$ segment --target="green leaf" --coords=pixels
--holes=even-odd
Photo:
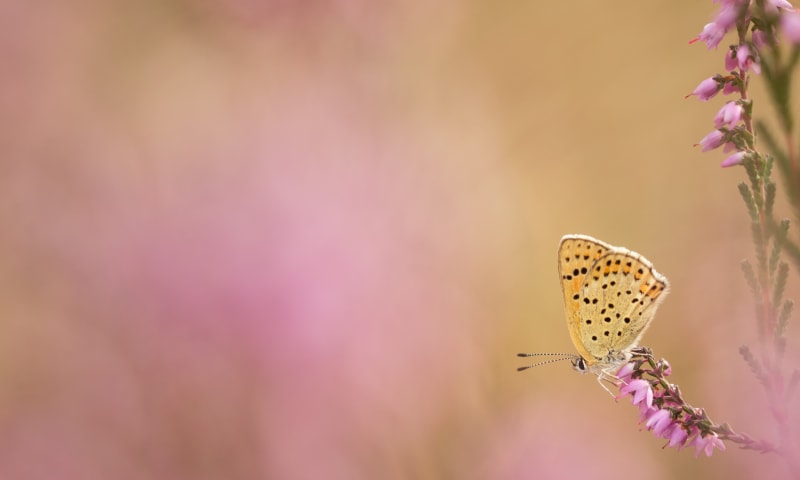
[[[790,224],[788,219],[783,219],[779,225],[775,226],[774,223],[771,223],[773,235],[773,242],[772,251],[770,256],[769,269],[769,274],[774,275],[781,254],[786,240]]]
[[[767,385],[766,379],[763,373],[763,369],[758,361],[752,354],[747,346],[744,345],[740,347],[739,352],[742,357],[748,365],[755,376],[762,385],[766,387]]]
[[[776,328],[776,335],[780,337],[784,336],[787,325],[793,309],[793,301],[790,299],[784,302],[780,313],[778,317],[778,320]]]
[[[764,207],[765,214],[768,218],[773,216],[773,209],[776,193],[776,187],[775,183],[768,179],[765,183],[765,198]]]
[[[788,277],[788,272],[789,270],[787,262],[780,262],[777,274],[774,281],[775,281],[772,300],[773,305],[777,305],[781,303]]]
[[[746,205],[750,217],[752,222],[754,223],[758,221],[758,211],[755,203],[753,194],[751,190],[746,183],[743,182],[738,185],[739,191]]]
[[[743,162],[743,165],[749,177],[751,190],[752,192],[751,196],[758,210],[760,211],[762,205],[762,199],[759,194],[761,190],[761,179],[756,168],[756,158],[755,154]]]
[[[747,283],[750,288],[753,295],[757,302],[760,302],[760,298],[758,284],[755,273],[752,266],[748,260],[742,260],[741,266],[743,273]]]

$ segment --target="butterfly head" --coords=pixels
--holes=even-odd
[[[574,369],[582,373],[586,373],[589,371],[589,367],[586,361],[582,356],[576,356],[571,359],[571,363]]]

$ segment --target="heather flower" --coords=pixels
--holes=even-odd
[[[739,64],[736,55],[736,49],[730,48],[725,55],[725,69],[731,72],[737,69]]]
[[[737,48],[736,58],[739,68],[744,71],[752,69],[756,74],[760,74],[761,71],[760,66],[755,56],[751,51],[748,45],[741,45]]]
[[[727,102],[718,112],[714,119],[715,126],[718,128],[727,127],[734,127],[741,121],[744,110],[737,102]]]
[[[694,39],[690,43],[699,40],[704,42],[709,49],[717,47],[727,31],[715,22],[712,22],[705,25],[702,32]]]
[[[634,370],[634,364],[630,362],[625,364],[620,368],[616,374],[616,376],[621,382],[625,384],[629,383],[631,379],[631,375]]]
[[[691,43],[702,40],[708,48],[717,47],[729,31],[733,30],[737,38],[724,54],[725,73],[703,80],[691,95],[702,101],[710,100],[721,90],[724,95],[736,94],[739,98],[724,104],[714,118],[715,130],[709,133],[698,143],[704,152],[721,147],[727,157],[720,165],[724,168],[745,164],[750,183],[741,182],[739,188],[750,215],[759,263],[757,268],[745,261],[744,272],[760,306],[757,322],[761,339],[774,337],[774,342],[761,342],[762,355],[753,355],[746,346],[740,348],[741,355],[767,390],[770,409],[780,425],[787,418],[789,411],[787,384],[779,362],[786,346],[786,338],[783,332],[793,304],[782,297],[789,265],[780,259],[783,237],[790,226],[787,220],[779,224],[772,214],[776,188],[770,177],[774,159],[785,176],[797,170],[798,154],[790,138],[782,150],[775,137],[765,126],[763,137],[776,153],[776,158],[761,153],[753,121],[753,105],[748,87],[752,74],[768,73],[763,79],[777,112],[777,119],[787,138],[794,135],[793,111],[788,103],[790,89],[789,80],[797,70],[797,49],[800,45],[800,10],[795,10],[789,0],[711,0],[720,6],[714,18]],[[620,392],[632,394],[634,405],[639,406],[640,422],[656,435],[668,440],[665,446],[681,448],[688,445],[695,446],[695,456],[711,456],[715,449],[726,450],[723,440],[733,442],[744,448],[764,453],[773,452],[785,457],[795,473],[800,471],[791,457],[794,439],[784,435],[778,445],[735,432],[727,423],[714,423],[702,408],[695,408],[685,402],[679,388],[664,379],[671,371],[663,360],[655,362],[649,349],[639,349],[630,356],[635,369],[629,373],[629,384]],[[778,49],[778,34],[784,36],[791,52],[785,62],[784,49]],[[643,379],[653,396],[652,403],[644,403],[644,384],[638,384]],[[795,369],[790,380],[792,386],[800,385],[800,374]]]
[[[664,377],[671,375],[672,371],[670,363],[667,360],[663,359],[659,362],[660,369],[661,371],[661,375],[666,376]]]
[[[720,130],[714,130],[699,141],[699,143],[694,145],[700,145],[702,148],[701,152],[706,152],[717,148],[723,144],[724,142],[725,133]]]
[[[741,164],[747,156],[747,152],[739,151],[728,157],[721,163],[721,167],[725,168]]]
[[[767,0],[764,5],[764,9],[766,13],[773,16],[777,16],[779,13],[779,9],[793,10],[793,6],[789,1],[785,0]]]
[[[715,433],[705,434],[705,436],[699,435],[695,436],[691,442],[695,447],[695,456],[698,457],[702,451],[707,457],[711,456],[715,447],[724,451],[726,448],[724,444]]]
[[[620,396],[631,394],[633,398],[632,404],[639,406],[639,424],[651,432],[656,436],[668,440],[664,446],[681,448],[688,445],[695,445],[697,455],[704,453],[710,457],[714,449],[725,450],[724,440],[732,441],[743,447],[761,451],[772,451],[772,445],[757,441],[744,434],[738,434],[726,424],[715,424],[702,409],[693,407],[684,401],[679,388],[665,380],[671,372],[671,367],[665,359],[654,361],[651,350],[644,348],[637,348],[631,351],[631,360],[619,370],[617,378],[623,376],[628,380],[620,388]],[[650,376],[652,380],[643,378]]]
[[[659,408],[651,406],[649,407],[640,404],[639,424],[646,422]]]
[[[721,85],[717,75],[706,79],[701,82],[700,83],[691,94],[687,95],[687,99],[690,96],[696,96],[701,101],[707,101],[714,97],[720,90],[722,86]]]
[[[741,15],[741,2],[732,1],[725,4],[720,10],[713,22],[721,29],[726,32],[733,28]]]
[[[673,425],[672,415],[670,411],[666,409],[659,409],[651,414],[645,424],[648,429],[653,431],[656,436],[662,436],[665,430],[666,430]]]
[[[739,93],[740,91],[739,84],[734,80],[730,80],[725,82],[722,91],[723,95],[728,95],[734,93]]]
[[[791,42],[796,44],[800,43],[800,13],[792,12],[781,15],[780,22],[780,28],[787,39]]]
[[[671,448],[678,447],[679,449],[683,447],[688,437],[688,432],[684,428],[677,424],[673,424],[673,427],[669,433],[668,437],[669,441],[668,446]]]
[[[757,29],[752,32],[752,41],[757,50],[763,50],[767,46],[773,44],[774,39],[770,34],[761,29]]]
[[[630,394],[632,395],[632,404],[635,405],[651,407],[653,402],[653,391],[649,382],[641,379],[634,379],[623,386],[620,390],[620,397]]]

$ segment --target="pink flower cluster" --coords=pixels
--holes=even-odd
[[[705,43],[709,49],[716,48],[727,33],[743,20],[749,23],[751,16],[756,14],[773,20],[785,13],[789,14],[781,20],[781,27],[787,37],[791,41],[796,42],[795,38],[800,37],[800,21],[791,3],[787,0],[766,0],[763,5],[763,10],[757,11],[757,2],[750,0],[714,0],[714,3],[720,3],[720,8],[712,22],[705,25],[701,33],[689,43],[700,41]],[[763,45],[769,35],[763,29],[753,29],[754,36],[753,40],[759,47]]]
[[[709,49],[717,47],[728,32],[733,29],[739,33],[738,42],[730,46],[725,55],[725,65],[726,75],[717,74],[702,81],[689,96],[695,96],[698,100],[707,101],[721,92],[725,95],[739,93],[740,99],[726,102],[714,119],[715,129],[698,142],[704,153],[722,146],[724,153],[734,152],[723,161],[721,167],[728,167],[741,164],[750,156],[752,134],[749,125],[751,104],[745,93],[748,73],[761,74],[761,52],[777,44],[777,33],[781,32],[791,43],[800,43],[800,16],[788,0],[766,0],[762,3],[749,0],[714,0],[721,5],[716,15],[690,43],[703,41]]]
[[[707,457],[712,455],[714,448],[725,450],[725,445],[716,433],[709,428],[710,423],[702,409],[694,409],[683,402],[677,387],[666,382],[664,378],[672,372],[669,364],[664,360],[654,363],[652,369],[642,369],[647,364],[639,360],[624,364],[617,373],[617,377],[622,381],[619,398],[631,395],[632,403],[640,409],[640,424],[644,424],[645,428],[658,437],[668,440],[665,446],[681,448],[694,445],[696,457],[705,452]],[[645,373],[656,378],[652,381],[641,378]]]

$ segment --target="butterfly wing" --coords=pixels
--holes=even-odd
[[[656,310],[665,297],[669,288],[668,280],[656,271],[647,259],[636,253],[621,247],[615,247],[586,235],[567,235],[562,238],[559,248],[559,270],[569,333],[574,346],[590,368],[636,346],[651,322]]]
[[[558,252],[559,273],[564,300],[567,324],[570,337],[578,353],[590,364],[595,363],[594,355],[585,348],[582,329],[582,310],[586,308],[584,291],[585,279],[592,270],[597,260],[615,247],[588,236],[582,235],[566,235],[561,240]]]
[[[608,358],[610,354],[618,354],[636,346],[650,323],[658,306],[665,297],[669,286],[667,279],[656,271],[648,260],[636,253],[620,247],[614,247],[598,257],[586,276],[578,294],[580,325],[579,334],[585,350],[598,361]]]

